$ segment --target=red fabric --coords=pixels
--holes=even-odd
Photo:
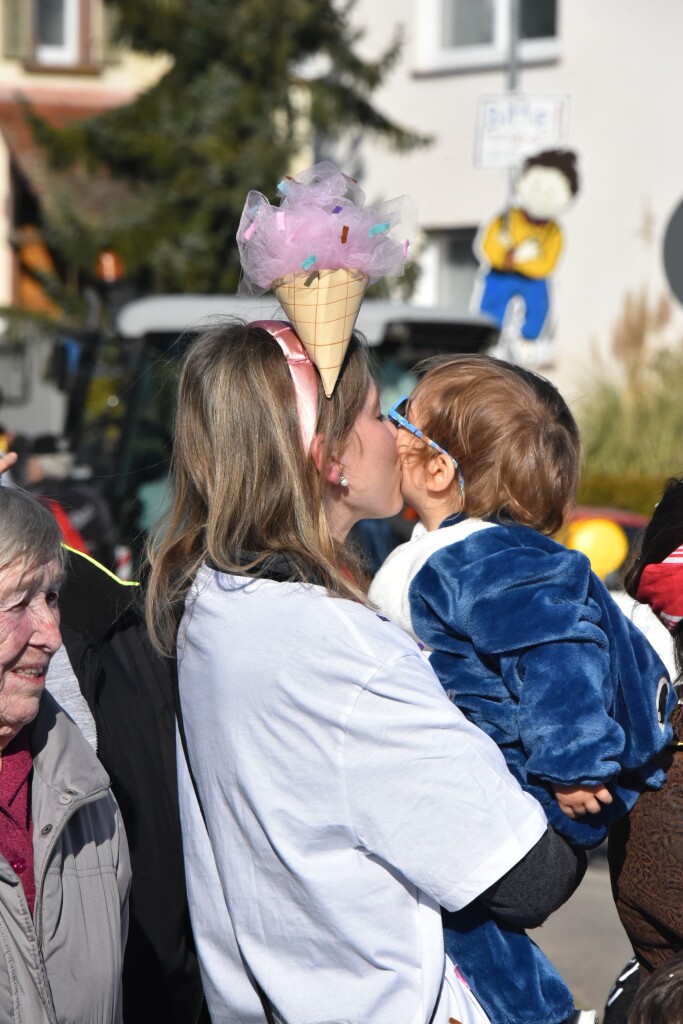
[[[677,629],[683,618],[683,544],[662,562],[648,564],[642,572],[636,596],[638,601],[648,604],[668,629],[673,632]]]
[[[74,549],[86,554],[90,554],[88,546],[80,533],[72,524],[64,508],[55,499],[42,496],[38,499],[47,507],[49,508],[60,527],[65,544]]]
[[[26,728],[10,742],[2,753],[2,767],[0,771],[0,852],[7,860],[21,882],[31,914],[34,910],[35,896],[35,886],[31,810],[31,775],[33,767]]]

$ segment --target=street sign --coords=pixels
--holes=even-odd
[[[521,164],[526,157],[541,150],[561,146],[567,142],[569,121],[569,97],[565,95],[548,96],[509,93],[481,96],[478,101],[474,160],[475,166],[481,169],[498,169],[513,168]]]
[[[683,201],[681,201],[671,216],[665,232],[663,255],[665,272],[672,291],[679,302],[683,303]]]

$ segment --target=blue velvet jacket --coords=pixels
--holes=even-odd
[[[665,777],[653,759],[671,737],[668,719],[676,700],[664,666],[641,632],[624,616],[584,556],[525,526],[453,517],[434,533],[426,533],[393,552],[375,579],[369,597],[432,650],[430,661],[452,700],[499,745],[514,776],[541,802],[552,825],[575,844],[591,847],[604,840],[610,823],[631,809],[643,787],[660,787]],[[572,821],[560,811],[549,784],[608,784],[615,801],[600,813]]]

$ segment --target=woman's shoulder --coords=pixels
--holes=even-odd
[[[307,648],[325,656],[327,662],[349,658],[365,660],[376,665],[406,656],[423,657],[419,645],[384,615],[364,603],[331,595],[321,586],[297,582],[283,582],[234,576],[205,568],[198,574],[192,599],[188,602],[181,630],[181,640],[186,635],[192,642],[202,636],[205,645],[230,651],[237,639],[242,647],[253,645],[256,650],[277,649],[290,650],[305,638]]]

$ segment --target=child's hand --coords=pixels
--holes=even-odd
[[[612,804],[612,797],[608,789],[603,784],[583,787],[551,784],[559,805],[564,814],[573,819],[587,813],[598,814],[604,804]]]

